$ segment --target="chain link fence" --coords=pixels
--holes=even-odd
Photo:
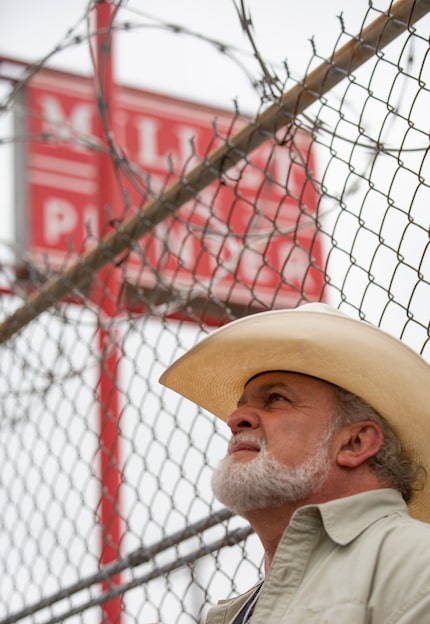
[[[203,621],[210,604],[246,589],[261,576],[262,550],[248,525],[214,501],[210,486],[211,472],[224,453],[229,432],[224,424],[157,384],[159,376],[169,364],[214,327],[253,312],[322,300],[386,329],[429,359],[430,281],[429,38],[429,1],[369,2],[359,34],[348,32],[342,18],[331,56],[322,59],[314,46],[305,76],[293,78],[286,61],[269,65],[258,51],[245,4],[233,4],[258,70],[250,77],[259,101],[259,113],[253,117],[236,102],[231,111],[190,104],[195,133],[176,134],[176,147],[171,149],[168,135],[155,151],[155,120],[141,114],[131,135],[121,131],[113,103],[124,117],[140,94],[131,89],[115,90],[108,73],[114,35],[141,26],[137,16],[125,18],[126,4],[90,3],[81,23],[89,24],[85,36],[71,29],[61,45],[89,45],[94,62],[94,76],[76,78],[48,68],[52,54],[8,79],[2,106],[3,115],[14,115],[15,130],[2,138],[2,147],[13,145],[18,164],[25,165],[27,183],[18,180],[17,202],[35,206],[30,231],[13,246],[2,245],[0,282],[1,344],[0,615],[1,624],[16,622],[152,622],[185,624]],[[54,84],[72,85],[98,112],[87,132],[54,113],[48,118],[36,103],[42,91],[47,102]],[[80,232],[66,236],[69,220],[63,190],[74,191],[79,178],[78,192],[98,204],[97,220],[84,206]],[[185,103],[171,99],[153,104],[168,119],[182,109]],[[45,211],[47,248],[43,251],[38,238],[37,205]],[[59,172],[59,163],[78,153],[80,173]],[[41,187],[51,184],[57,189],[57,203],[38,202]],[[237,62],[236,49],[214,40],[209,42],[230,62]],[[173,36],[190,35],[177,24],[160,25]],[[135,135],[143,137],[146,152],[132,147]],[[2,61],[3,79],[11,63]]]

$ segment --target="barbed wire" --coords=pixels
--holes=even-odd
[[[307,76],[303,85],[297,85],[284,95],[281,101],[270,106],[253,122],[237,133],[234,138],[216,150],[191,172],[183,176],[161,196],[120,226],[118,230],[101,241],[97,248],[90,251],[63,274],[50,280],[37,294],[30,296],[28,303],[0,325],[0,341],[7,340],[32,319],[61,299],[74,287],[79,289],[89,274],[96,272],[128,248],[131,242],[140,238],[162,220],[229,169],[283,126],[291,122],[295,117],[345,78],[347,71],[352,71],[361,65],[376,52],[392,41],[412,23],[412,17],[417,20],[425,14],[427,7],[425,2],[415,4],[412,15],[409,2],[399,2],[397,12],[379,18],[362,32],[359,40],[350,42],[336,52],[330,61],[325,61],[315,70]]]

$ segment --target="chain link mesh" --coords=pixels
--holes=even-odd
[[[203,621],[207,608],[219,599],[241,592],[261,577],[262,552],[254,534],[243,521],[218,505],[209,488],[212,470],[224,453],[228,434],[226,426],[157,384],[160,373],[213,327],[258,310],[294,306],[309,300],[324,300],[399,337],[428,359],[430,275],[429,221],[429,109],[428,2],[396,2],[377,7],[370,2],[359,34],[347,32],[343,20],[330,58],[322,58],[314,48],[304,77],[293,79],[286,63],[270,68],[255,47],[259,70],[252,78],[261,106],[255,119],[236,106],[206,122],[202,139],[184,137],[186,158],[166,157],[162,171],[132,159],[109,117],[106,87],[97,72],[82,84],[91,86],[103,133],[87,136],[64,123],[44,119],[21,96],[39,81],[56,73],[45,67],[56,50],[11,82],[1,110],[29,120],[26,135],[3,136],[2,146],[32,141],[47,148],[52,159],[79,146],[92,168],[104,157],[111,164],[113,197],[98,231],[87,222],[85,233],[58,258],[20,247],[2,249],[0,314],[1,356],[0,503],[0,622],[168,622],[180,624]],[[122,19],[123,3],[113,4],[110,27],[101,33],[107,40],[118,30],[133,29],[133,21]],[[237,13],[251,46],[255,46],[245,6],[237,4]],[[92,43],[97,33],[76,37],[72,28],[62,46]],[[233,48],[211,41],[231,63],[237,61]],[[163,24],[167,33],[188,35],[179,25]],[[97,6],[90,4],[82,22],[92,19]],[[101,67],[106,67],[110,46],[105,47]]]

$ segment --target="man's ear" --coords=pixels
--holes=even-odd
[[[339,431],[339,436],[338,440],[339,448],[336,457],[337,464],[342,467],[349,468],[354,468],[359,466],[378,453],[382,447],[384,439],[383,432],[379,425],[371,421],[363,421],[346,426]]]

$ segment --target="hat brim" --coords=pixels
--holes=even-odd
[[[161,383],[224,420],[233,412],[248,380],[259,373],[272,370],[282,370],[310,375],[335,384],[355,394],[373,406],[390,424],[397,433],[406,452],[423,466],[430,477],[430,365],[412,349],[389,334],[365,322],[356,320],[324,304],[309,304],[296,309],[269,311],[249,316],[230,323],[215,331],[171,365],[160,378]],[[414,496],[410,504],[410,514],[430,523],[430,489],[427,483],[425,488]]]

